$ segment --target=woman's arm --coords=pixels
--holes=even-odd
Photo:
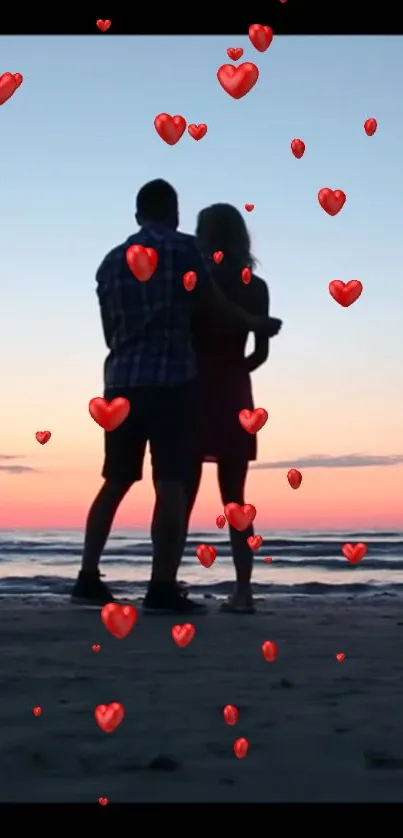
[[[265,363],[269,355],[269,337],[262,334],[255,334],[255,347],[253,352],[245,359],[248,372],[251,373],[253,372]],[[269,297],[269,292],[266,283],[259,279],[255,292],[254,305],[254,311],[259,312],[261,315],[269,317],[270,302]]]

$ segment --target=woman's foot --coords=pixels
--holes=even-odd
[[[251,585],[239,586],[238,584],[233,594],[229,597],[227,601],[222,604],[221,610],[226,612],[250,614],[255,612],[255,609]]]

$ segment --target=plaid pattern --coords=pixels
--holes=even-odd
[[[193,379],[196,375],[196,363],[192,343],[191,320],[194,309],[202,296],[210,292],[211,282],[206,265],[199,251],[194,237],[156,225],[147,225],[107,255],[96,274],[97,289],[106,344],[110,350],[104,369],[105,387],[117,389],[141,386],[158,386],[179,384]],[[132,243],[154,248],[158,254],[158,267],[148,282],[140,282],[134,277],[126,262],[126,250]],[[189,292],[184,288],[182,277],[188,271],[195,271],[198,278],[194,291]]]

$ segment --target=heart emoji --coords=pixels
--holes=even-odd
[[[256,517],[257,511],[253,505],[247,504],[242,506],[236,503],[230,503],[225,506],[225,514],[228,521],[231,526],[238,531],[244,531],[250,526]]]
[[[108,631],[115,637],[119,639],[125,638],[130,632],[136,624],[138,615],[136,610],[133,606],[129,605],[122,606],[116,603],[109,603],[101,609],[101,618]]]
[[[344,192],[340,190],[332,190],[328,188],[322,188],[318,193],[318,200],[321,206],[329,215],[334,216],[338,214],[344,205],[346,200],[346,196]]]
[[[268,640],[262,644],[262,652],[263,656],[267,662],[273,662],[276,660],[278,653],[278,649],[277,645],[273,642]]]
[[[302,158],[303,155],[305,151],[305,143],[300,139],[294,139],[291,143],[291,149],[294,156],[298,159]]]
[[[302,476],[301,472],[296,469],[292,469],[287,472],[287,477],[289,484],[293,489],[297,489],[300,487],[302,480]]]
[[[252,212],[254,209],[255,205],[250,203],[246,203],[244,206],[245,210],[248,212]]]
[[[104,33],[104,32],[108,31],[111,26],[111,20],[104,20],[100,19],[96,21],[96,24],[99,30]]]
[[[213,253],[213,259],[216,264],[220,264],[222,261],[224,257],[224,253],[221,251],[217,251]]]
[[[100,797],[98,800],[98,803],[102,806],[104,806],[108,804],[108,798],[104,797]]]
[[[227,64],[220,67],[217,72],[217,77],[219,82],[222,87],[229,95],[235,99],[239,99],[246,95],[255,85],[259,77],[259,71],[256,65],[249,62],[245,62],[237,67]]]
[[[15,73],[14,76],[15,83],[16,85],[16,89],[21,86],[21,85],[23,81],[23,76],[19,73]]]
[[[129,414],[130,410],[130,403],[126,398],[118,397],[109,402],[100,397],[92,398],[89,404],[89,411],[92,418],[106,431],[112,431],[119,427],[125,420]]]
[[[358,300],[363,290],[363,286],[361,282],[357,280],[351,280],[347,283],[345,283],[340,280],[335,280],[329,283],[329,291],[332,297],[343,307],[348,307]]]
[[[337,653],[336,656],[337,661],[340,663],[342,663],[345,659],[346,657],[344,653]]]
[[[249,747],[248,739],[247,741],[245,738],[240,738],[235,741],[233,748],[235,755],[239,759],[246,757]]]
[[[15,78],[14,74],[8,72],[4,72],[0,77],[0,105],[4,104],[14,93],[18,86]]]
[[[235,706],[231,705],[226,705],[223,710],[224,719],[228,726],[232,726],[236,724],[238,720],[239,716],[239,711]]]
[[[262,53],[268,49],[273,39],[273,30],[268,26],[264,26],[260,24],[254,24],[249,27],[249,37],[251,42],[255,49]]]
[[[155,272],[158,262],[158,254],[154,248],[150,248],[139,245],[130,245],[126,251],[126,261],[128,266],[135,278],[142,282],[148,281]]]
[[[155,118],[154,123],[155,128],[160,137],[168,144],[173,146],[180,140],[183,135],[186,128],[186,120],[180,115],[171,116],[165,113],[161,113]]]
[[[207,124],[201,124],[197,125],[195,124],[190,124],[188,127],[188,132],[193,139],[197,141],[201,140],[207,133]]]
[[[97,644],[95,644],[92,646],[92,650],[97,653],[98,652],[101,650],[101,645]]]
[[[377,129],[377,122],[374,118],[370,118],[365,121],[364,126],[365,133],[369,136],[373,136]]]
[[[226,522],[226,520],[225,516],[221,514],[221,515],[218,516],[216,520],[216,526],[220,529],[221,529],[225,526]]]
[[[51,437],[51,432],[49,431],[39,431],[35,433],[36,440],[42,445],[46,444],[49,440]]]
[[[123,705],[117,702],[114,702],[108,705],[98,705],[95,709],[94,713],[97,724],[104,732],[109,733],[113,732],[121,723],[123,720],[125,713]]]
[[[263,543],[263,538],[259,535],[254,535],[256,536],[251,536],[247,538],[247,543],[251,550],[255,552],[259,550]]]
[[[273,559],[272,557],[265,557],[264,560],[265,563],[268,564],[272,563]]]
[[[197,274],[193,271],[189,271],[183,275],[183,284],[185,288],[188,292],[193,291],[196,285],[197,281]]]
[[[217,551],[213,546],[202,544],[197,547],[196,552],[197,557],[202,565],[207,568],[211,567],[217,556]]]
[[[356,564],[362,560],[365,556],[367,552],[367,546],[363,543],[358,543],[354,545],[350,543],[345,543],[342,548],[342,552],[346,559],[352,564]]]
[[[32,712],[35,717],[39,717],[42,713],[42,708],[39,706],[37,706],[32,709]]]
[[[268,419],[268,414],[266,410],[262,408],[257,408],[251,411],[247,409],[241,410],[239,413],[239,421],[243,428],[250,434],[255,434],[263,428]]]
[[[241,273],[241,278],[242,282],[246,285],[250,284],[252,276],[252,273],[250,268],[248,267],[244,267]]]
[[[195,628],[192,624],[188,623],[186,624],[173,626],[171,633],[172,637],[174,641],[179,647],[183,648],[190,644],[195,635]]]
[[[244,52],[243,48],[228,48],[227,50],[227,54],[230,59],[234,61],[238,60],[242,57]]]

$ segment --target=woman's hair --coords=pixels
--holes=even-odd
[[[255,260],[251,252],[251,245],[250,236],[244,219],[236,207],[228,204],[215,204],[202,210],[198,215],[196,232],[201,248],[206,255],[210,256],[217,251],[223,251],[225,261],[229,260],[236,263],[240,267],[251,267],[255,266]]]

